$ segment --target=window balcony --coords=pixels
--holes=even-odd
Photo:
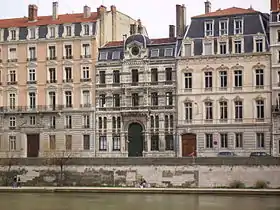
[[[79,57],[83,59],[87,58],[91,58],[91,55],[82,55]]]
[[[19,83],[16,81],[11,81],[6,83],[8,84],[6,85],[17,85]]]
[[[80,82],[90,82],[91,80],[91,78],[82,78],[81,77]]]
[[[80,104],[80,107],[83,108],[89,108],[93,106],[89,103],[85,103],[87,104]]]
[[[7,61],[8,63],[13,62],[18,62],[18,59],[8,59]]]
[[[57,80],[47,80],[47,83],[57,83]]]
[[[37,61],[37,58],[27,58],[28,63],[29,62],[32,61]]]
[[[47,57],[46,60],[57,60],[57,57]]]
[[[37,84],[37,81],[27,81],[27,84]]]
[[[63,83],[73,83],[73,79],[65,79],[64,78]]]
[[[66,55],[68,56],[63,56],[64,61],[66,59],[73,59],[73,56],[71,55]]]

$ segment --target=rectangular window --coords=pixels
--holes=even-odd
[[[120,142],[120,137],[118,136],[113,136],[113,151],[120,151],[121,147]]]
[[[206,113],[205,118],[207,120],[213,120],[213,106],[212,102],[205,102],[205,115]]]
[[[166,68],[165,71],[165,78],[166,82],[169,82],[167,83],[172,82],[172,68]]]
[[[243,102],[241,101],[236,101],[234,102],[235,110],[235,120],[238,121],[242,121],[243,117]]]
[[[226,54],[227,52],[227,43],[225,42],[220,42],[219,45],[220,49],[219,47],[220,51],[220,54]]]
[[[205,43],[204,44],[204,55],[212,55],[213,53],[213,47],[212,42],[207,42]]]
[[[15,129],[16,127],[16,117],[12,116],[9,118],[9,128],[11,129]]]
[[[265,147],[265,138],[264,133],[256,133],[256,144],[257,148],[264,149]]]
[[[257,69],[256,72],[256,87],[259,88],[263,88],[264,84],[264,70],[262,69]]]
[[[242,70],[235,70],[234,73],[234,87],[237,88],[242,88],[243,84],[242,74]]]
[[[14,93],[10,93],[9,96],[9,105],[10,109],[15,109],[16,103],[16,94]]]
[[[56,77],[56,69],[54,68],[49,68],[49,83],[56,83],[57,82]]]
[[[171,92],[167,92],[166,95],[166,105],[168,106],[172,106],[173,104],[173,93]]]
[[[54,46],[49,46],[49,60],[55,60],[56,58],[56,47]]]
[[[49,106],[53,109],[55,109],[56,103],[56,92],[52,91],[50,92],[49,93]]]
[[[192,89],[192,73],[188,72],[190,73],[186,73],[184,74],[185,80],[185,89]]]
[[[220,21],[219,24],[219,32],[220,36],[227,35],[228,33],[228,21],[226,20],[222,20],[224,21]]]
[[[90,91],[88,90],[83,90],[82,95],[83,93],[83,107],[90,107],[91,103],[90,96]]]
[[[135,106],[139,106],[139,97],[138,93],[133,93],[132,96],[132,106],[135,107]]]
[[[278,30],[277,33],[277,41],[280,42],[280,30]]]
[[[99,77],[100,81],[99,83],[102,84],[106,84],[106,76],[105,71],[99,71],[99,75],[100,79]]]
[[[112,59],[115,60],[119,60],[120,58],[120,51],[114,51],[112,55]]]
[[[14,70],[10,70],[9,73],[9,80],[11,81],[8,81],[12,84],[16,84],[17,80],[16,79],[16,71]]]
[[[205,77],[205,89],[212,89],[213,85],[212,80],[212,72],[206,72],[204,73]]]
[[[10,30],[10,34],[9,35],[11,40],[16,40],[17,36],[16,38],[16,30]]]
[[[237,53],[242,53],[242,42],[238,40],[239,41],[234,41],[234,52]]]
[[[107,137],[105,136],[100,136],[99,139],[99,151],[106,151],[107,149]]]
[[[243,34],[243,20],[241,19],[235,19],[234,22],[234,34]]]
[[[72,28],[73,27],[69,26],[64,27],[66,28],[66,36],[72,36]]]
[[[83,135],[83,149],[86,150],[90,150],[90,135]]]
[[[82,78],[84,81],[88,81],[90,77],[90,73],[89,66],[83,66],[82,70],[83,68],[82,73]]]
[[[29,108],[31,109],[35,109],[36,107],[36,93],[34,92],[30,92],[29,95]]]
[[[157,106],[158,104],[158,93],[154,92],[152,93],[151,94],[151,105],[153,106]]]
[[[264,111],[265,113],[264,106],[264,100],[258,100],[256,101],[256,105],[257,117],[256,115],[257,119],[258,120],[263,120],[264,118]]]
[[[107,60],[108,53],[106,52],[100,52],[99,55],[99,60]]]
[[[70,115],[66,115],[65,118],[65,128],[70,129],[72,128],[72,116]]]
[[[255,40],[256,48],[256,52],[263,52],[264,51],[263,48],[263,39],[257,39]]]
[[[56,127],[56,116],[50,116],[50,127],[51,129],[55,129]]]
[[[89,127],[90,129],[90,116],[88,115],[84,115],[83,118],[83,122],[84,128],[88,129]]]
[[[158,57],[159,55],[159,50],[158,49],[155,49],[151,50],[151,54],[150,52],[151,57]]]
[[[50,38],[55,38],[56,32],[56,28],[54,27],[50,27]]]
[[[164,55],[166,57],[172,57],[173,55],[173,49],[171,48],[167,48],[166,50],[165,48]]]
[[[115,84],[119,84],[120,82],[120,71],[118,70],[114,70],[113,73],[113,83]]]
[[[151,69],[151,82],[155,84],[157,84],[158,80],[158,69],[154,68],[155,69]]]
[[[243,148],[243,134],[241,133],[235,133],[235,148]]]
[[[220,104],[220,120],[227,120],[228,118],[228,106],[226,101],[221,101]]]
[[[72,107],[72,92],[70,91],[65,91],[65,106],[68,108]]]
[[[187,102],[186,104],[185,102],[185,120],[188,121],[192,121],[193,117],[193,112],[192,103],[191,102]]]
[[[226,89],[227,87],[228,82],[227,71],[221,71],[219,72],[220,76],[220,88],[222,89]]]
[[[54,135],[49,135],[49,149],[52,150],[56,150],[56,136]]]
[[[223,133],[221,134],[220,135],[220,144],[221,148],[228,148],[228,134],[224,133]]]
[[[29,60],[33,61],[36,60],[36,48],[34,47],[29,47]]]
[[[90,58],[91,56],[90,48],[90,44],[83,44],[82,46],[83,50],[83,54],[82,57],[86,58]]]
[[[17,148],[16,143],[16,136],[12,135],[13,136],[9,136],[9,150],[12,151],[16,151]]]
[[[66,59],[72,59],[73,55],[72,57],[72,45],[65,45],[65,55]]]
[[[84,25],[83,26],[83,31],[85,36],[88,36],[90,33],[90,29],[88,24]]]
[[[206,22],[205,23],[205,36],[213,36],[214,35],[213,30],[213,21],[208,21]]]
[[[211,149],[209,148],[213,148],[213,134],[205,134],[205,144],[206,148]]]
[[[30,35],[29,38],[31,39],[35,39],[36,37],[36,29],[34,28],[30,28],[29,31]]]
[[[72,135],[66,135],[65,138],[65,149],[68,151],[72,150]]]
[[[70,67],[65,67],[65,82],[73,82],[72,77],[72,68]]]
[[[33,82],[36,81],[36,73],[35,69],[29,69],[29,78],[28,76],[29,82]]]
[[[159,149],[159,135],[157,134],[152,134],[151,137],[151,151],[158,151]]]
[[[139,74],[137,69],[132,69],[131,74],[132,78],[131,78],[133,85],[137,85],[137,84],[139,81]]]
[[[114,107],[120,107],[120,95],[118,94],[113,94],[113,99]]]
[[[36,126],[36,116],[30,116],[29,119],[29,124],[34,126],[35,124]]]
[[[104,94],[100,94],[99,97],[99,106],[102,108],[106,106],[105,103],[106,105],[106,95]]]
[[[174,138],[173,134],[165,134],[165,150],[169,151],[173,151],[174,149]]]

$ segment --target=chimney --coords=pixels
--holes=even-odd
[[[101,6],[97,8],[97,12],[99,17],[102,15],[104,15],[107,10],[107,8],[103,5],[101,5]]]
[[[28,6],[28,20],[31,21],[36,21],[38,16],[38,7],[34,4],[32,4]]]
[[[91,8],[89,6],[85,5],[83,9],[83,17],[85,18],[89,18],[91,15]]]
[[[139,34],[142,34],[143,32],[143,28],[142,23],[140,19],[137,20],[138,26],[137,30]]]
[[[270,4],[271,8],[270,10],[273,11],[278,11],[279,9],[279,5],[280,3],[277,3],[280,1],[276,0],[271,0],[271,6]]]
[[[169,38],[174,38],[175,36],[175,26],[173,25],[169,25]]]
[[[186,24],[186,8],[184,4],[181,6],[181,27],[180,31],[181,33],[181,37],[183,37],[185,32]]]
[[[53,2],[52,7],[52,15],[53,19],[58,19],[58,2]]]
[[[207,1],[203,3],[205,3],[205,14],[207,14],[211,12],[211,2],[209,0],[205,0]]]
[[[176,8],[176,36],[179,37],[180,35],[181,21],[181,17],[180,19],[181,15],[181,10],[182,12],[181,8],[181,5],[178,5],[177,3]]]
[[[117,27],[117,23],[116,25],[117,20],[115,19],[117,19],[116,15],[117,17],[117,13],[116,6],[115,5],[111,5],[112,22],[112,41],[116,41],[117,39],[117,33],[116,35]]]
[[[116,13],[116,6],[115,5],[111,5],[111,11],[112,13]]]
[[[130,35],[132,35],[136,34],[136,24],[134,23],[135,24],[130,24]]]

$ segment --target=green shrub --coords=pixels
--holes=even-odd
[[[267,182],[262,180],[258,180],[258,182],[257,180],[254,186],[256,189],[263,189],[268,188],[268,183]]]
[[[236,180],[235,180],[233,181],[229,184],[230,189],[231,188],[236,188],[240,189],[241,188],[245,188],[245,184],[243,182]]]

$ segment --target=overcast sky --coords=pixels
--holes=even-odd
[[[136,19],[140,18],[147,28],[149,36],[153,38],[166,37],[168,36],[168,25],[173,24],[175,25],[175,4],[185,4],[187,11],[187,22],[190,23],[190,17],[204,13],[204,0],[57,0],[59,3],[59,13],[63,13],[82,12],[84,4],[92,7],[92,11],[96,11],[96,9],[99,5],[103,4],[108,7],[113,4],[118,8],[116,9]],[[39,15],[51,15],[52,11],[52,4],[53,0],[1,0],[0,15],[1,18],[21,17],[28,15],[28,4],[37,4],[39,7]],[[212,11],[222,8],[221,9],[237,6],[235,7],[249,8],[251,4],[254,9],[263,12],[269,12],[270,4],[270,0],[210,0],[212,4]]]

